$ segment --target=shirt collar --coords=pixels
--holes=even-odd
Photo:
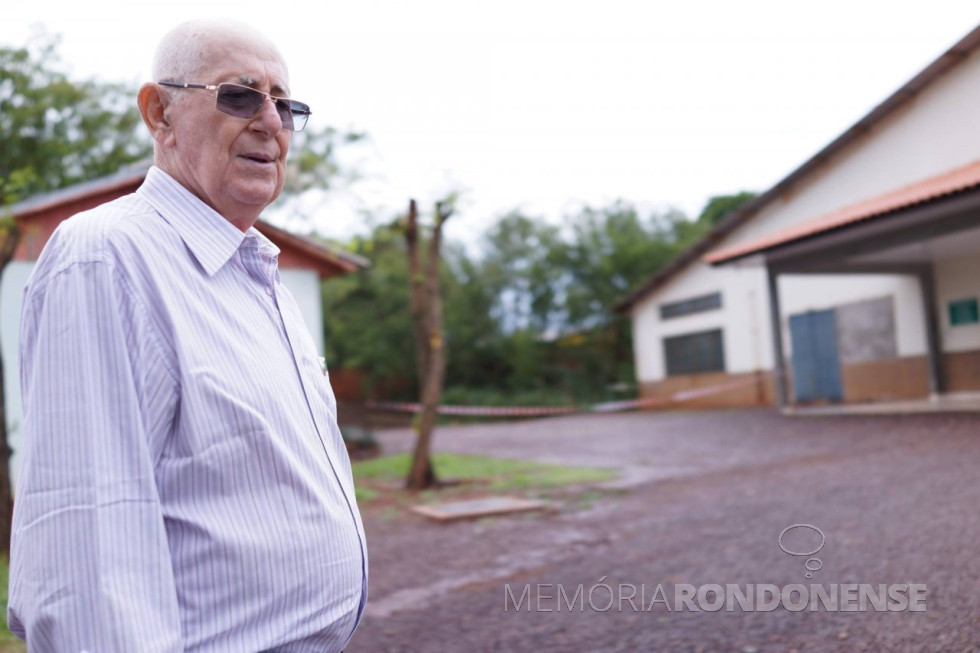
[[[256,237],[261,249],[265,249],[275,256],[280,250],[253,226],[247,232],[243,232],[158,167],[151,166],[143,183],[136,192],[153,207],[178,234],[208,275],[212,276],[225,265],[244,243],[247,234]]]

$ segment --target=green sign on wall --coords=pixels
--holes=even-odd
[[[980,321],[980,311],[978,311],[978,301],[976,297],[962,300],[950,301],[948,305],[950,324],[953,326],[976,324]]]

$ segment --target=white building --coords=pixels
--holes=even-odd
[[[637,379],[644,397],[698,397],[686,405],[737,405],[909,399],[943,393],[980,390],[980,109],[980,32],[977,28],[840,136],[773,187],[723,221],[710,234],[616,307],[632,316]]]

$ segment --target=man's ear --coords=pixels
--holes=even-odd
[[[155,141],[162,144],[174,134],[167,114],[170,98],[159,85],[152,83],[146,83],[140,89],[138,95],[138,104],[141,116]]]

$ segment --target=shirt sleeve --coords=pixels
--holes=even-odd
[[[16,490],[12,540],[8,621],[12,632],[25,639],[32,652],[174,652],[183,650],[177,597],[162,509],[153,470],[173,421],[177,403],[177,384],[145,306],[140,303],[125,280],[109,263],[89,261],[73,264],[33,282],[26,291],[21,326],[21,378],[24,409],[24,451]]]

